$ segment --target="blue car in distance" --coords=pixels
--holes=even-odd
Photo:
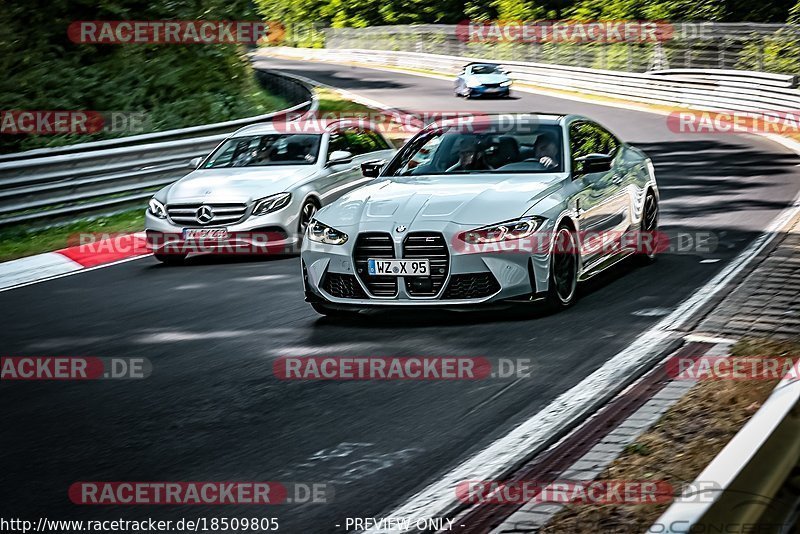
[[[510,87],[512,82],[507,72],[501,69],[499,65],[488,63],[470,63],[465,66],[463,70],[456,78],[454,84],[454,92],[456,96],[462,96],[468,98],[476,96],[483,96],[510,97]]]

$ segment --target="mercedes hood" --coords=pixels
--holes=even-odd
[[[159,199],[169,203],[188,202],[246,203],[267,196],[289,190],[298,182],[309,177],[319,170],[315,165],[281,165],[280,166],[240,167],[196,170],[166,188],[158,195]]]

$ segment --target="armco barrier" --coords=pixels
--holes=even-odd
[[[800,381],[793,375],[783,378],[762,406],[704,470],[690,487],[699,488],[709,481],[716,482],[718,488],[708,495],[685,495],[669,507],[648,531],[669,534],[696,532],[754,533],[759,532],[794,532],[793,526],[800,518],[800,414]]]
[[[220,123],[48,149],[41,149],[0,156],[0,226],[31,222],[47,222],[68,220],[77,216],[111,212],[144,204],[155,190],[180,178],[190,171],[189,160],[206,155],[230,133],[244,126],[269,121],[288,112],[316,109],[317,102],[313,89],[297,78],[282,73],[256,71],[261,84],[294,104],[288,109],[268,114]]]
[[[637,73],[522,62],[499,62],[480,58],[394,51],[350,49],[308,49],[277,47],[259,50],[260,54],[267,55],[271,54],[315,60],[342,62],[352,62],[369,65],[419,69],[452,75],[456,75],[467,62],[484,61],[500,64],[509,72],[513,80],[548,88],[588,93],[646,103],[688,107],[713,111],[758,111],[764,113],[794,111],[800,109],[800,93],[795,76],[747,71],[726,71],[680,69]]]

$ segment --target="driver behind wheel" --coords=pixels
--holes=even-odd
[[[535,159],[547,169],[552,169],[557,167],[560,159],[558,145],[554,136],[548,132],[549,133],[543,133],[536,138],[534,145],[534,149]]]

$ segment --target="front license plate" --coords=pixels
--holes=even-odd
[[[183,238],[186,240],[224,240],[228,238],[228,233],[226,228],[215,228],[211,229],[183,229]]]
[[[368,274],[378,276],[426,276],[430,274],[429,260],[396,260],[368,259]]]

